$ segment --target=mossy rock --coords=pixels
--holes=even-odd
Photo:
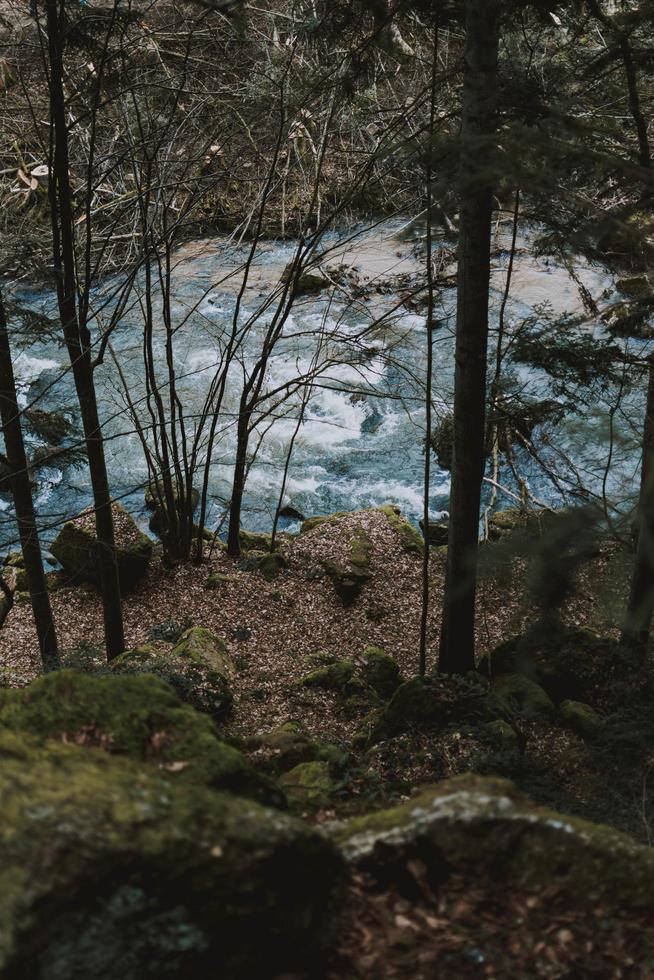
[[[589,705],[578,701],[566,700],[560,704],[560,711],[562,719],[566,725],[582,737],[591,741],[599,738],[604,730],[604,722],[601,716]]]
[[[620,292],[629,297],[635,299],[646,299],[652,296],[654,288],[649,278],[645,273],[640,275],[629,276],[618,279],[616,283],[616,287]]]
[[[343,691],[348,685],[354,676],[355,666],[351,660],[340,660],[331,664],[319,667],[302,677],[298,682],[298,686],[309,688],[319,688],[328,690]]]
[[[311,761],[299,764],[282,776],[279,783],[291,802],[301,807],[320,807],[328,805],[337,786],[331,776],[329,761]]]
[[[67,583],[67,578],[65,574],[57,571],[45,572],[45,576],[46,587],[48,591],[55,591]],[[15,567],[15,587],[18,592],[30,593],[27,571],[22,567]]]
[[[448,543],[449,533],[449,524],[441,522],[430,522],[428,527],[429,537],[429,545],[433,548],[439,548],[446,547]],[[419,525],[424,537],[424,520],[420,519]]]
[[[551,719],[556,711],[554,704],[544,689],[524,675],[518,674],[505,674],[494,680],[491,686],[491,697],[505,717],[510,718],[515,716],[533,719]]]
[[[216,636],[209,630],[203,627],[191,627],[184,632],[172,650],[173,657],[186,658],[197,663],[203,664],[227,678],[231,677],[236,669],[223,640]]]
[[[378,714],[369,737],[368,745],[408,732],[426,732],[443,729],[452,724],[473,726],[497,718],[500,711],[490,695],[482,679],[475,676],[463,678],[438,674],[426,677],[415,677],[401,684],[388,702]]]
[[[385,651],[378,647],[368,646],[363,651],[358,661],[360,675],[366,684],[370,686],[375,693],[384,699],[390,698],[397,689],[401,682],[399,666]]]
[[[330,279],[322,272],[318,268],[304,269],[297,269],[293,261],[286,266],[281,278],[282,283],[292,283],[295,292],[295,296],[299,296],[317,293],[331,285]]]
[[[502,719],[496,719],[485,724],[481,729],[481,733],[485,740],[489,742],[495,750],[502,752],[511,752],[518,751],[519,747],[519,738],[517,733],[513,727],[506,721]]]
[[[195,782],[277,803],[284,803],[259,776],[238,751],[219,740],[211,719],[182,702],[171,686],[152,674],[86,674],[67,669],[42,676],[24,689],[0,690],[0,728],[26,733],[42,741],[53,740],[75,744],[144,762],[166,773],[174,782]]]
[[[51,547],[51,553],[60,563],[70,578],[75,581],[87,581],[99,587],[100,583],[99,574],[98,548],[93,515],[86,514],[71,521],[66,522]],[[114,515],[117,563],[121,590],[124,595],[130,593],[147,572],[153,553],[153,543],[139,528],[127,512],[118,504],[112,504],[112,511]]]
[[[332,582],[336,593],[346,608],[352,605],[360,595],[365,584],[370,581],[371,576],[367,569],[361,568],[347,567],[329,560],[324,560],[323,565],[326,573]]]
[[[519,636],[507,641],[479,662],[479,671],[486,676],[498,676],[508,673],[521,673],[544,688],[553,701],[559,703],[565,700],[583,700],[585,695],[595,684],[599,662],[605,675],[609,675],[612,668],[620,658],[623,649],[613,640],[597,636],[587,630],[565,628],[560,626],[547,629],[537,625]]]
[[[220,723],[230,714],[233,704],[233,697],[228,678],[222,673],[211,669],[208,665],[187,657],[173,655],[171,651],[161,652],[148,645],[144,645],[119,656],[111,662],[111,673],[129,675],[144,673],[152,674],[161,679],[172,687],[181,701],[210,716],[214,722]]]
[[[400,863],[417,858],[426,864],[428,878],[441,878],[451,873],[470,878],[471,886],[500,881],[504,888],[546,893],[550,901],[554,895],[567,895],[574,910],[580,905],[626,914],[634,909],[650,909],[654,898],[654,852],[616,831],[536,806],[505,779],[467,775],[444,781],[397,808],[357,818],[335,829],[335,836],[349,861],[382,879]]]
[[[540,538],[547,529],[549,523],[556,519],[556,513],[545,509],[528,510],[520,508],[509,508],[504,510],[494,512],[490,517],[488,523],[488,533],[490,541],[498,541],[517,534],[530,539]]]
[[[264,750],[268,756],[265,769],[277,774],[286,772],[304,762],[322,761],[328,763],[332,771],[341,771],[347,763],[347,755],[337,746],[330,743],[323,743],[313,739],[305,733],[300,725],[294,722],[288,722],[270,732],[248,739],[250,749]]]
[[[270,552],[271,542],[271,534],[241,530],[239,536],[240,546],[242,551],[251,551]]]
[[[390,701],[382,710],[371,733],[370,740],[371,744],[408,731],[420,731],[431,730],[441,727],[443,723],[443,715],[440,704],[434,696],[424,678],[416,677],[402,683],[394,693]]]
[[[262,554],[257,563],[257,569],[263,576],[266,581],[271,581],[277,577],[280,572],[288,569],[288,562],[284,556],[278,552],[270,552]]]
[[[227,586],[238,583],[239,579],[238,576],[219,573],[213,573],[206,578],[205,587],[209,590],[221,590]]]
[[[387,517],[389,523],[397,535],[404,550],[410,553],[418,555],[422,555],[424,550],[424,540],[417,528],[401,515],[399,508],[389,504],[379,508],[379,511]]]
[[[0,734],[0,793],[3,803],[0,849],[0,972],[5,980],[68,980],[97,977],[109,980],[192,977],[196,980],[214,980],[217,969],[224,980],[238,980],[308,969],[320,959],[331,936],[331,922],[342,901],[345,881],[343,862],[332,842],[302,822],[249,801],[192,784],[172,785],[155,772],[129,760],[65,745],[31,746],[22,735]]]

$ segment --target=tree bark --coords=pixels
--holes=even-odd
[[[56,669],[59,665],[56,631],[43,566],[36,519],[31,490],[28,466],[22,432],[5,310],[0,292],[0,413],[7,460],[11,474],[11,486],[17,520],[19,535],[30,593],[30,598],[37,634],[42,663],[45,671]]]
[[[629,646],[643,647],[647,644],[654,614],[654,358],[649,364],[647,399],[642,443],[643,453],[638,514],[638,533],[635,560],[621,641]]]
[[[448,546],[439,665],[444,673],[465,673],[475,667],[475,608],[481,491],[485,461],[484,457],[492,199],[494,180],[492,142],[495,126],[499,32],[498,5],[494,0],[467,0],[460,166],[460,213],[455,364],[454,434]]]
[[[93,374],[90,334],[86,322],[78,316],[78,304],[72,196],[69,172],[69,158],[63,66],[64,27],[56,0],[47,0],[46,8],[49,72],[49,89],[51,124],[51,177],[49,182],[54,268],[60,317],[80,407],[93,492],[107,659],[111,659],[124,651],[124,634],[111,502]]]
[[[235,467],[230,505],[227,550],[228,556],[237,557],[241,554],[240,533],[242,504],[245,487],[247,462],[247,451],[249,432],[249,421],[250,415],[245,404],[242,401],[237,430],[237,437]]]

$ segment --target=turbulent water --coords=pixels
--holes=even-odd
[[[360,282],[353,301],[343,289],[331,289],[297,300],[267,372],[268,391],[308,369],[315,354],[315,331],[323,329],[326,352],[341,350],[344,362],[325,369],[317,381],[302,424],[297,426],[298,399],[260,425],[266,432],[248,476],[243,525],[255,529],[269,527],[277,504],[282,471],[289,443],[298,429],[284,501],[304,515],[354,509],[394,501],[415,521],[421,515],[424,429],[425,318],[398,302],[420,275],[419,232],[398,221],[328,239],[328,265],[354,270]],[[536,500],[557,507],[580,480],[591,494],[607,493],[612,500],[628,498],[636,489],[638,423],[642,394],[639,389],[620,396],[614,387],[602,394],[579,392],[578,409],[553,433],[535,434],[540,455],[560,476],[554,481],[518,446],[515,463]],[[235,313],[239,280],[220,281],[243,260],[245,252],[221,240],[185,246],[177,255],[174,277],[175,365],[190,433]],[[112,491],[147,526],[142,494],[149,475],[112,357],[109,351],[97,376]],[[64,413],[71,422],[78,420],[66,351],[53,339],[23,345],[14,356],[22,404]],[[507,312],[510,324],[547,308],[556,313],[580,310],[579,290],[567,271],[551,261],[531,258],[526,235],[516,265]],[[39,469],[36,499],[46,541],[61,521],[87,507],[92,499],[85,466],[54,466]],[[221,520],[231,486],[235,416],[241,376],[235,369],[229,378],[217,443],[212,458],[208,526],[215,527]],[[133,302],[112,336],[112,349],[122,368],[130,397],[146,422],[141,312]],[[452,399],[454,289],[439,292],[434,371],[436,415],[446,412]],[[275,286],[297,245],[268,243],[257,257],[238,321],[244,323]],[[610,303],[615,289],[606,271],[579,261],[574,272],[594,297]],[[450,475],[433,463],[430,505],[435,516],[447,508]],[[498,237],[493,278],[495,318],[501,301],[508,258],[504,233]],[[7,547],[16,540],[10,496],[1,493],[0,545]],[[245,368],[252,367],[270,311],[259,316],[242,351]],[[55,316],[53,296],[21,288],[15,296],[32,309]],[[548,392],[544,376],[525,368],[512,369],[527,391],[542,396]],[[498,506],[510,506],[518,489],[514,473],[502,466]],[[164,365],[163,338],[158,331],[155,354],[159,369]],[[31,454],[45,443],[33,433],[27,433]],[[608,478],[604,470],[611,434],[614,448]],[[113,288],[115,282],[98,291],[96,303]],[[600,325],[591,323],[587,330],[599,333]],[[398,307],[379,327],[376,322]],[[609,431],[610,409],[617,405]]]

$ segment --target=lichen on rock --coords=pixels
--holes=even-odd
[[[334,835],[350,862],[381,878],[391,869],[397,870],[398,864],[417,857],[425,863],[430,880],[452,874],[469,875],[473,882],[494,881],[501,875],[502,886],[534,892],[560,893],[585,906],[601,905],[605,912],[650,908],[654,898],[654,854],[622,833],[573,817],[565,816],[535,805],[505,779],[467,775],[452,778],[424,791],[402,806],[354,819],[333,829]]]

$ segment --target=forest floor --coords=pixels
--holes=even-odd
[[[366,646],[378,646],[395,659],[405,679],[417,674],[421,557],[407,552],[383,511],[354,512],[280,544],[289,567],[268,582],[259,570],[247,571],[221,551],[203,564],[166,568],[158,558],[136,592],[124,600],[127,647],[145,644],[170,649],[159,637],[192,625],[206,627],[224,640],[238,670],[233,682],[234,709],[221,734],[243,746],[249,739],[294,720],[312,738],[337,745],[351,756],[347,775],[331,805],[310,816],[320,821],[404,799],[417,786],[470,770],[508,775],[540,803],[614,825],[648,841],[650,826],[646,760],[636,753],[626,766],[624,757],[591,744],[555,720],[527,719],[520,721],[521,754],[491,752],[467,726],[453,724],[436,733],[412,731],[369,747],[357,746],[356,737],[367,708],[338,692],[298,686],[298,681],[319,664],[324,653],[357,661]],[[478,597],[478,650],[480,657],[522,632],[536,615],[529,589],[529,557],[508,555],[505,543],[483,545],[482,577]],[[627,565],[622,548],[607,540],[579,571],[575,589],[563,608],[562,619],[568,627],[588,629],[605,638],[615,634],[626,583]],[[65,662],[75,667],[101,659],[102,617],[99,598],[92,588],[74,587],[53,592],[52,601]],[[39,674],[37,647],[29,603],[17,602],[0,633],[0,669],[9,685],[25,684]],[[370,579],[353,605],[345,609],[320,562],[345,559],[352,535],[363,532],[370,542]],[[445,553],[432,550],[428,670],[436,668]],[[609,715],[619,706],[600,656],[592,653],[584,668],[593,678],[593,692],[587,699],[599,713]],[[216,590],[206,587],[212,572],[228,576]],[[634,697],[640,680],[634,676]]]

